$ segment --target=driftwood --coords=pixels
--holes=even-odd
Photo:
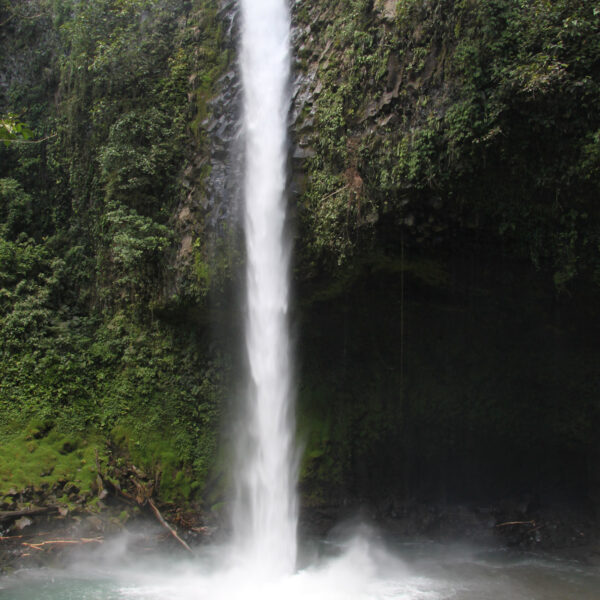
[[[519,525],[528,525],[535,526],[536,524],[534,520],[530,520],[532,521],[515,521],[505,522],[498,524],[495,525],[495,527],[501,527]]]
[[[58,506],[48,506],[50,507],[45,507],[16,511],[0,512],[0,522],[8,521],[17,519],[23,517],[36,516],[60,511]]]
[[[134,484],[136,491],[135,495],[123,490],[120,485],[115,485],[107,479],[102,477],[98,454],[96,451],[96,465],[99,487],[110,488],[112,492],[130,503],[137,504],[141,509],[148,505],[152,512],[163,528],[187,551],[193,554],[193,550],[190,547],[165,520],[151,497],[154,490],[157,486],[158,480],[160,473],[156,472],[154,483],[146,484],[141,483],[137,478],[145,478],[146,474],[134,465],[131,465],[131,470],[135,476],[130,477],[130,481]]]
[[[79,545],[93,543],[103,543],[103,537],[97,538],[81,538],[77,540],[55,540],[33,543],[22,542],[22,545],[39,551],[43,551],[43,546],[71,545]]]
[[[157,485],[157,480],[159,473],[156,474],[154,484],[146,485],[142,484],[134,477],[130,478],[136,489],[135,495],[129,493],[102,476],[98,455],[96,451],[96,465],[99,487],[111,489],[112,493],[119,496],[128,502],[137,505],[143,509],[147,504],[156,518],[164,529],[183,547],[189,552],[193,554],[192,549],[165,520],[157,507],[151,498],[153,491]],[[131,465],[131,469],[136,477],[145,477],[144,473],[134,465]]]
[[[157,519],[166,530],[189,552],[193,554],[193,552],[189,545],[182,539],[178,535],[174,529],[165,521],[160,512],[150,497],[147,502]]]

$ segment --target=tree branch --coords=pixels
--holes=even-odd
[[[35,516],[49,513],[54,512],[58,512],[59,508],[58,506],[50,506],[48,507],[44,507],[32,509],[18,511],[0,512],[0,522],[8,521],[17,519],[21,517]]]
[[[157,519],[161,524],[187,551],[193,554],[193,552],[189,545],[182,539],[178,535],[172,527],[165,521],[152,499],[148,499],[148,503],[150,507],[155,515]]]

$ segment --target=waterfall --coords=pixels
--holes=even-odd
[[[243,127],[245,137],[244,220],[247,258],[246,277],[247,314],[245,336],[248,365],[247,413],[244,421],[245,439],[240,440],[237,479],[239,489],[234,510],[235,549],[256,568],[274,574],[290,574],[295,568],[297,515],[295,486],[296,482],[292,405],[293,401],[288,315],[289,291],[289,243],[286,237],[286,198],[287,130],[290,99],[290,20],[288,0],[241,0],[242,32],[240,61],[244,96]]]

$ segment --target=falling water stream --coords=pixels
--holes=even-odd
[[[562,600],[569,598],[596,600],[600,595],[600,569],[580,562],[525,554],[512,554],[494,549],[447,548],[426,543],[414,544],[399,540],[386,545],[366,534],[342,544],[314,542],[297,566],[295,467],[292,406],[293,393],[288,324],[288,279],[290,246],[286,239],[286,201],[287,123],[290,98],[289,0],[241,0],[242,32],[240,63],[244,89],[245,178],[244,183],[247,262],[247,314],[245,339],[248,363],[247,405],[244,420],[246,433],[240,441],[237,472],[238,492],[235,500],[233,541],[229,546],[209,548],[192,560],[161,555],[139,561],[132,554],[127,535],[107,542],[102,548],[62,570],[38,569],[0,578],[0,598],[7,600],[302,600],[420,600]]]
[[[292,397],[288,318],[289,243],[286,238],[286,176],[290,65],[289,38],[290,26],[288,0],[241,0],[242,22],[241,67],[244,94],[245,174],[244,186],[247,263],[246,283],[247,296],[246,346],[249,368],[248,407],[243,436],[240,445],[237,475],[239,490],[234,514],[235,547],[241,557],[252,563],[254,568],[273,574],[290,574],[294,571],[296,556],[296,514],[293,442]]]

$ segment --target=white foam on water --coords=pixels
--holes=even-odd
[[[247,566],[220,569],[210,574],[201,575],[193,568],[166,576],[141,576],[135,584],[121,587],[120,592],[124,598],[187,600],[343,600],[441,600],[453,597],[454,593],[443,583],[423,576],[410,573],[401,561],[386,554],[363,539],[353,540],[342,556],[317,562],[315,566],[290,574],[264,578],[262,570],[254,571]]]

